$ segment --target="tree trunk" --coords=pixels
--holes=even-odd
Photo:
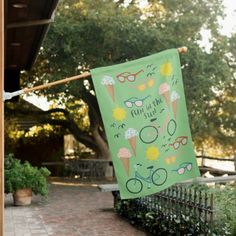
[[[111,159],[111,157],[108,145],[105,141],[101,136],[99,133],[98,128],[96,128],[92,130],[92,135],[94,138],[95,143],[96,143],[99,148],[98,158],[103,159]]]
[[[234,168],[236,172],[236,154],[235,152],[234,159]]]
[[[98,158],[105,159],[111,159],[111,158],[107,142],[105,133],[103,131],[99,132],[99,128],[102,126],[101,119],[96,110],[91,107],[90,110],[91,124],[90,131],[84,131],[79,128],[77,124],[73,119],[69,112],[64,109],[58,108],[47,111],[34,111],[30,112],[27,110],[21,108],[19,109],[15,109],[12,111],[18,111],[18,114],[24,114],[24,117],[29,116],[33,116],[33,119],[39,123],[43,124],[48,123],[52,125],[58,125],[65,128],[69,130],[71,134],[73,134],[77,141],[83,143],[87,147],[93,150],[97,154]],[[51,113],[55,113],[59,112],[63,113],[66,119],[62,120],[52,119],[51,117]]]

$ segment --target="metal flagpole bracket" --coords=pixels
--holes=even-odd
[[[9,100],[14,97],[17,96],[22,95],[20,94],[24,94],[24,90],[17,90],[19,91],[11,92],[5,92],[4,90],[4,97],[3,95],[4,101],[6,100]]]

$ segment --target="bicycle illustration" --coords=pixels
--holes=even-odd
[[[134,166],[135,170],[135,176],[134,178],[130,178],[126,183],[126,187],[129,192],[135,194],[136,194],[142,191],[143,187],[143,185],[142,181],[144,181],[148,183],[148,188],[151,188],[151,184],[153,184],[157,186],[161,186],[162,185],[166,182],[167,178],[167,173],[166,169],[162,168],[158,168],[153,170],[154,166],[150,166],[146,168],[149,170],[149,175],[146,177],[142,176],[138,171],[138,167],[143,165],[139,163],[138,164]]]
[[[150,144],[156,141],[160,134],[164,132],[165,128],[167,128],[167,131],[170,136],[173,136],[176,131],[177,127],[177,125],[176,121],[172,119],[168,120],[168,115],[167,117],[162,126],[162,127],[155,125],[149,125],[145,126],[141,129],[139,133],[139,137],[142,142],[146,144]],[[157,119],[153,119],[154,122]]]

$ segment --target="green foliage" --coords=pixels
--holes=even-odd
[[[186,45],[190,50],[185,55],[181,55],[181,62],[183,66],[183,77],[190,122],[195,146],[200,149],[203,143],[212,138],[214,145],[221,144],[232,154],[235,150],[236,136],[235,135],[236,125],[234,113],[236,101],[234,96],[236,59],[235,49],[236,39],[235,35],[229,38],[220,34],[218,20],[223,14],[222,0],[179,0],[149,1],[149,6],[141,10],[133,0],[128,7],[124,7],[123,1],[97,0],[61,0],[56,13],[55,22],[51,27],[35,67],[29,77],[34,79],[24,81],[36,85],[81,73],[96,67],[105,66],[119,63],[149,55],[165,49]],[[52,99],[56,99],[64,103],[81,99],[86,103],[89,109],[90,128],[85,131],[82,136],[88,136],[87,140],[82,140],[79,133],[80,127],[76,129],[70,129],[77,139],[95,150],[99,151],[101,144],[97,144],[97,140],[106,140],[103,127],[91,80],[81,80],[39,92]],[[212,49],[208,52],[199,45],[202,29],[208,30],[211,34]],[[97,133],[102,136],[98,139],[91,135]],[[67,122],[72,122],[72,118],[66,117]]]
[[[210,190],[214,195],[215,213],[215,217],[214,221],[215,225],[221,226],[222,227],[224,232],[228,232],[230,236],[231,235],[236,235],[236,188],[235,184],[234,186],[229,185],[223,186],[222,185],[215,188],[210,189]]]
[[[190,190],[205,191],[209,194],[213,194],[214,203],[213,204],[214,211],[213,216],[214,216],[212,225],[208,225],[197,216],[197,212],[193,210],[188,212],[188,214],[177,215],[170,210],[168,211],[163,211],[161,206],[151,210],[146,206],[136,200],[117,200],[115,206],[116,211],[122,216],[128,218],[131,223],[154,235],[200,235],[203,233],[202,229],[207,229],[207,235],[221,236],[236,235],[236,186],[224,185],[220,185],[213,188],[200,184],[195,184],[188,187],[192,189]],[[174,205],[172,202],[172,208]]]
[[[130,223],[143,229],[152,235],[202,235],[204,231],[202,230],[205,229],[208,234],[212,232],[209,226],[204,222],[200,220],[197,216],[192,213],[188,215],[180,214],[182,215],[177,215],[169,211],[169,213],[162,211],[162,209],[157,209],[149,210],[144,208],[140,210],[140,206],[133,203],[134,200],[120,200],[116,205],[116,210],[120,215],[125,217],[129,219]]]
[[[10,154],[5,157],[5,189],[5,193],[15,193],[16,190],[24,188],[31,188],[34,194],[39,194],[43,196],[47,196],[48,192],[47,178],[50,174],[49,170],[46,168],[39,168],[31,166],[29,162],[27,162],[21,163],[20,160],[14,158],[12,154]]]
[[[236,185],[227,184],[225,185],[216,185],[213,187],[208,187],[207,185],[194,183],[196,184],[189,186],[189,188],[197,190],[205,191],[210,194],[213,194],[213,206],[214,210],[213,229],[212,231],[217,235],[236,235]]]

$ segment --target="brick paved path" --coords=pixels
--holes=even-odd
[[[96,188],[86,187],[50,185],[50,193],[47,200],[42,200],[38,197],[35,197],[31,206],[23,207],[13,207],[11,196],[7,195],[5,197],[5,236],[42,236],[46,235],[61,236],[142,236],[146,235],[145,233],[136,229],[123,219],[116,214],[113,209],[113,198],[111,193],[105,193],[99,192]]]

